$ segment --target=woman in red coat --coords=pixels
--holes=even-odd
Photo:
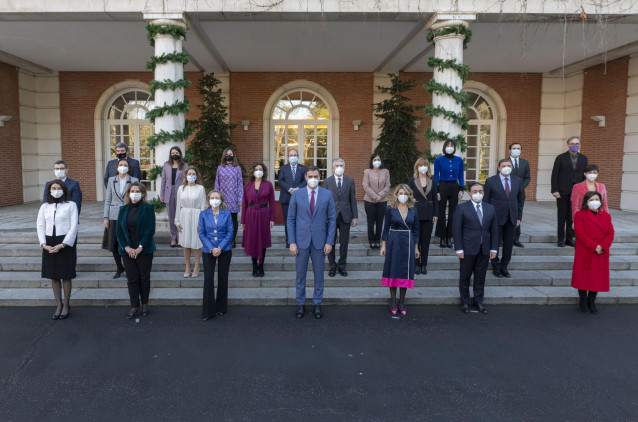
[[[584,196],[580,210],[575,214],[574,225],[576,237],[576,243],[571,286],[579,290],[579,309],[584,312],[598,313],[595,303],[597,292],[609,292],[610,282],[609,249],[613,241],[614,231],[610,214],[601,209],[602,201],[602,195],[598,192],[587,192]]]
[[[253,269],[252,276],[264,277],[263,265],[267,247],[271,247],[271,237],[270,230],[274,226],[275,214],[275,202],[273,185],[267,179],[267,169],[264,163],[255,162],[249,171],[250,181],[245,184],[242,204],[241,227],[243,231],[242,244],[246,254],[252,257]]]

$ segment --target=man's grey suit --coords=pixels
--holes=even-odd
[[[335,270],[344,271],[346,270],[350,228],[353,219],[358,219],[358,212],[356,198],[354,179],[345,175],[341,176],[341,190],[338,189],[337,176],[333,175],[324,180],[324,187],[332,192],[336,213],[336,228],[339,232],[340,257],[337,265],[335,256],[336,254],[334,247],[328,256],[328,258],[331,270]],[[337,233],[335,231],[335,246]]]

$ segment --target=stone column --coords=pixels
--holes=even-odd
[[[143,17],[153,25],[164,26],[173,25],[187,28],[187,22],[183,12],[146,12]],[[184,78],[184,63],[168,61],[164,64],[157,64],[154,71],[154,79],[161,82],[168,80],[175,82]],[[183,38],[176,39],[170,35],[156,34],[154,38],[155,48],[154,55],[158,57],[164,54],[181,53],[184,40]],[[183,130],[185,126],[185,117],[182,112],[177,115],[166,114],[156,118],[154,125],[154,134],[164,131],[170,133]],[[157,90],[154,97],[155,107],[160,107],[184,101],[184,88],[165,90]],[[174,141],[157,145],[155,149],[155,165],[161,165],[168,158],[171,147],[179,146],[185,154],[185,141]],[[161,189],[159,177],[157,183],[157,191]]]
[[[438,36],[433,39],[435,46],[435,57],[444,60],[455,59],[457,64],[463,64],[463,42],[466,36],[458,34],[450,34]],[[459,25],[468,26],[470,21],[475,20],[475,14],[457,13],[459,14],[437,14],[430,21],[429,30],[435,30]],[[452,69],[440,69],[434,68],[433,73],[434,81],[451,87],[456,91],[460,91],[463,87],[463,81],[457,72]],[[462,133],[461,127],[457,124],[442,116],[433,116],[431,123],[432,129],[438,132],[443,131],[449,133],[451,139]],[[447,110],[457,113],[463,112],[461,106],[450,95],[433,93],[432,103],[434,107],[439,106]],[[430,148],[433,154],[440,154],[442,147],[442,141],[433,141]]]

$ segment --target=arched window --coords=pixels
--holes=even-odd
[[[329,163],[332,158],[331,146],[331,114],[326,102],[318,93],[305,89],[298,89],[284,94],[276,101],[271,114],[271,130],[273,166],[275,179],[281,166],[286,164],[289,149],[293,148],[298,150],[300,162],[307,166],[316,165],[320,170],[320,179],[325,179],[328,174]]]
[[[469,118],[469,128],[466,135],[467,139],[466,164],[466,182],[477,181],[484,183],[487,178],[495,173],[498,149],[497,140],[495,111],[494,107],[486,97],[477,92],[467,90],[469,95],[469,109],[464,110]]]
[[[108,160],[115,158],[115,145],[121,141],[129,146],[129,156],[140,161],[142,177],[141,181],[151,193],[155,190],[155,182],[147,179],[150,169],[155,166],[155,159],[153,150],[148,145],[148,138],[153,132],[153,125],[145,116],[148,111],[153,108],[154,104],[151,94],[147,91],[139,89],[130,89],[119,92],[111,97],[111,101],[106,105],[106,112],[105,127],[107,134],[105,145],[106,149],[105,154]]]

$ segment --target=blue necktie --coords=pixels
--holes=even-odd
[[[482,212],[479,204],[476,205],[476,209],[479,219],[479,220],[482,226],[483,216]]]

